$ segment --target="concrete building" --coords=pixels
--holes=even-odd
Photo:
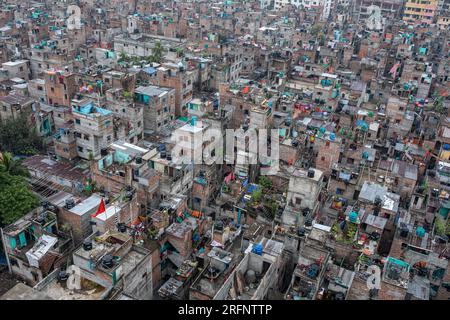
[[[428,25],[433,23],[434,18],[437,11],[438,4],[438,0],[421,0],[415,1],[411,0],[407,0],[404,5],[403,17],[403,21],[416,24],[424,24]]]
[[[84,159],[96,158],[99,155],[102,148],[106,148],[113,140],[113,116],[111,111],[99,107],[94,104],[94,102],[88,99],[79,100],[73,99],[71,105],[74,123],[74,129],[78,156]]]
[[[5,121],[8,119],[16,119],[22,115],[30,116],[34,110],[32,109],[36,107],[36,104],[34,100],[28,97],[18,94],[11,94],[6,96],[0,97],[0,121]]]
[[[2,229],[2,241],[6,249],[7,259],[8,265],[12,272],[31,285],[34,285],[43,279],[53,270],[54,266],[61,262],[65,258],[72,247],[72,240],[69,235],[61,231],[55,213],[42,207],[32,211],[12,224]]]
[[[78,89],[75,82],[75,74],[63,71],[46,70],[43,74],[44,74],[45,87],[45,91],[47,96],[47,103],[51,105],[60,106],[70,107],[70,103]]]
[[[31,79],[31,73],[29,67],[29,61],[27,60],[19,60],[15,61],[10,61],[2,63],[2,69],[3,69],[7,72],[8,78],[13,78],[17,77],[23,79],[27,81]]]
[[[175,119],[175,96],[176,90],[172,88],[153,86],[140,86],[135,89],[134,96],[135,102],[144,106],[143,112],[144,124],[144,132],[156,132],[160,130]]]

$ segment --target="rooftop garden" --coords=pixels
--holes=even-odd
[[[339,222],[335,222],[332,227],[331,231],[336,241],[340,243],[350,245],[354,244],[357,232],[358,229],[357,224],[347,221],[343,221]]]

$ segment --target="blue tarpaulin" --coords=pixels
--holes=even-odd
[[[250,184],[247,189],[248,194],[249,193],[253,193],[256,189],[257,191],[257,185],[251,184]]]
[[[150,75],[152,75],[156,73],[158,71],[155,68],[151,67],[147,67],[146,69],[145,67],[142,71]]]

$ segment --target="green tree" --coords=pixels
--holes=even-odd
[[[119,61],[119,63],[122,62],[127,62],[131,59],[130,58],[124,51],[121,51],[119,55],[118,63]]]
[[[442,218],[438,215],[435,220],[435,230],[436,234],[440,236],[444,236],[446,232],[446,228],[445,223]]]
[[[310,31],[313,36],[317,36],[318,35],[322,28],[320,25],[316,24],[312,26]]]
[[[160,41],[157,41],[152,49],[152,55],[153,61],[151,62],[155,62],[160,63],[162,59],[164,51],[165,51],[163,47],[162,46]]]
[[[436,94],[435,97],[435,101],[434,99],[432,110],[436,112],[436,113],[443,114],[445,113],[444,101],[444,97]]]
[[[26,214],[38,205],[39,203],[37,196],[32,193],[28,188],[26,180],[20,176],[13,176],[6,172],[2,171],[0,174],[0,225],[3,226],[10,224],[14,222]]]
[[[42,137],[39,136],[34,126],[31,126],[28,120],[28,114],[24,113],[14,119],[10,118],[0,124],[0,150],[10,152],[15,155],[30,155],[35,154],[45,149]]]
[[[176,49],[177,57],[178,57],[180,58],[184,56],[184,52],[182,48],[178,48]]]
[[[11,175],[27,177],[29,177],[29,173],[27,169],[23,166],[20,160],[14,160],[12,154],[8,152],[4,152],[3,154],[0,154],[0,171],[5,172]]]
[[[265,192],[271,189],[272,187],[272,181],[268,178],[264,176],[260,176],[258,181],[261,186],[262,187],[264,192]]]
[[[259,203],[260,199],[261,201],[262,191],[260,190],[256,190],[255,192],[254,190],[252,197],[253,195],[253,199],[254,203]]]

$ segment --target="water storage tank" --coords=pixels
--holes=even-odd
[[[417,227],[416,231],[416,235],[421,238],[425,236],[425,229],[423,227],[419,226],[420,227]]]
[[[259,255],[262,255],[263,249],[262,245],[261,244],[257,244],[253,247],[252,252]]]
[[[92,250],[92,241],[90,240],[84,240],[83,243],[83,248],[85,251],[89,251]]]
[[[71,199],[66,199],[65,202],[65,208],[69,210],[73,208],[74,206],[75,208],[75,202],[74,200],[70,198]]]
[[[358,214],[356,212],[352,211],[351,213],[350,211],[349,217],[349,221],[353,223],[356,223],[357,222]]]
[[[114,263],[113,256],[110,254],[106,254],[102,259],[102,266],[105,268],[109,269],[113,267]]]
[[[248,269],[245,274],[245,281],[247,285],[248,285],[255,282],[256,280],[256,275],[254,270]]]
[[[127,228],[125,224],[123,223],[118,223],[117,227],[119,232],[124,233],[126,232]]]
[[[69,279],[69,275],[66,270],[61,270],[58,274],[58,279],[60,282],[67,281],[68,277]]]

